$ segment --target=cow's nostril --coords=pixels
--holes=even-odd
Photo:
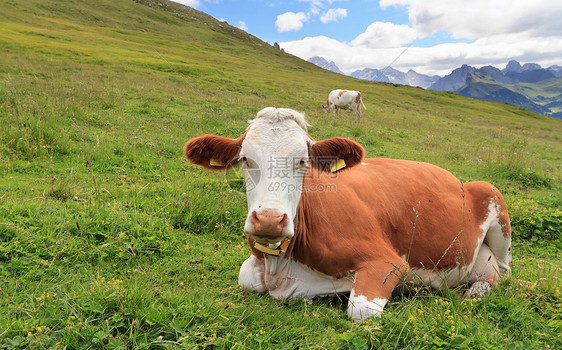
[[[253,211],[252,215],[251,216],[252,224],[254,224],[255,225],[260,223],[260,221],[259,217],[256,212],[257,211]]]
[[[281,218],[278,224],[281,227],[279,228],[284,228],[286,226],[288,222],[288,218],[287,214],[282,214],[284,215],[280,216]]]

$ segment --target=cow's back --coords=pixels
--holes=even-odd
[[[353,109],[356,103],[356,97],[358,92],[354,91],[342,90],[336,90],[330,94],[330,99],[333,104],[337,107],[342,108],[349,108]]]

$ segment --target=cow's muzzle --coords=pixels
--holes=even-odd
[[[287,214],[281,214],[275,210],[267,210],[253,211],[250,218],[254,229],[253,235],[257,238],[267,239],[265,240],[277,239],[283,236],[283,232],[289,221]]]

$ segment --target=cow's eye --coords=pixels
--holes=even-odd
[[[308,162],[305,158],[301,159],[297,165],[296,169],[304,168],[308,168]]]
[[[240,159],[243,163],[244,165],[248,165],[248,160],[246,156],[241,156]]]

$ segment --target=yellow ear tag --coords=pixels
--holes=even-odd
[[[210,161],[210,165],[213,166],[224,166],[224,164],[220,162],[213,158],[211,158]]]
[[[346,166],[346,164],[344,160],[342,159],[338,159],[337,161],[331,164],[330,169],[331,172],[335,172],[339,170],[340,170]]]

